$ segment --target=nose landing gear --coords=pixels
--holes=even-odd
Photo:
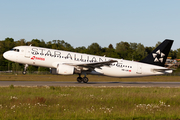
[[[24,67],[24,71],[21,73],[24,75],[28,72],[26,71],[28,66],[28,64],[25,64]]]
[[[86,77],[86,75],[82,78],[80,73],[78,78],[77,76],[77,80],[80,84],[83,80],[83,83],[87,83],[89,79]]]

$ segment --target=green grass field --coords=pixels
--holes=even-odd
[[[55,87],[51,86],[41,87],[15,87],[12,85],[8,87],[0,87],[0,119],[25,119],[23,120],[31,119],[80,119],[118,119],[180,119],[180,88],[158,88],[150,87],[146,88],[142,87]],[[3,74],[5,75],[0,75],[0,80],[6,80],[37,81],[76,81],[77,75],[68,76],[48,75],[7,75]],[[94,76],[88,75],[90,81],[159,81],[171,82],[173,81],[180,82],[180,76],[156,76],[137,78],[112,78],[104,76]]]
[[[0,88],[0,119],[48,119],[180,119],[180,113],[179,115],[180,107],[180,88],[123,88],[119,87],[115,88],[105,87],[34,87],[30,88],[9,86],[11,87],[4,87]]]

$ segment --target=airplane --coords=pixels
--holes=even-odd
[[[129,77],[138,77],[145,76],[160,75],[164,74],[171,73],[174,71],[165,67],[164,67],[167,57],[174,41],[172,40],[166,39],[156,48],[149,55],[139,62],[135,61],[126,60],[122,59],[112,58],[104,56],[91,55],[87,54],[73,52],[53,49],[39,47],[31,46],[19,46],[15,47],[11,50],[7,51],[3,54],[3,57],[8,60],[22,64],[24,64],[24,71],[21,73],[26,74],[27,66],[30,65],[43,67],[47,67],[51,69],[52,74],[68,75],[79,74],[79,77],[76,78],[79,83],[84,82],[82,83],[86,83],[90,80],[85,76],[88,74],[103,75],[113,77],[122,77],[120,78]],[[85,75],[82,79],[81,75],[83,74]]]

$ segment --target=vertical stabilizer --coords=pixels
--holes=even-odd
[[[168,39],[164,40],[155,50],[152,50],[154,51],[147,56],[147,57],[140,61],[141,62],[151,64],[160,66],[164,66],[165,63],[170,50],[173,43],[173,40],[169,40]]]

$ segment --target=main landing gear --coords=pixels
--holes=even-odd
[[[85,74],[85,77],[82,78],[80,73],[78,78],[77,76],[77,80],[80,84],[83,80],[83,83],[87,83],[89,79],[88,79]]]
[[[27,71],[28,64],[25,64],[24,67],[24,71],[21,73],[25,75],[27,73],[26,69]]]

